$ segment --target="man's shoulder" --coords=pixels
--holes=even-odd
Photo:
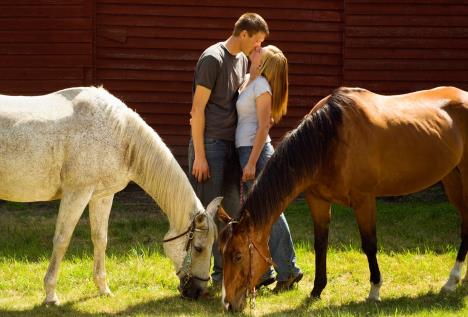
[[[228,61],[231,63],[245,62],[246,63],[248,62],[247,58],[242,52],[234,56],[230,54],[223,42],[218,42],[205,49],[200,58],[201,59],[207,58],[210,59],[215,59],[221,63],[224,61]]]
[[[206,58],[211,59],[215,59],[219,61],[221,61],[223,58],[225,53],[222,44],[222,42],[218,42],[208,47],[202,54],[200,58],[201,59]]]

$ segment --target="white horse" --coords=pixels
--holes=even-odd
[[[94,247],[94,281],[101,294],[111,294],[106,279],[105,261],[108,221],[114,194],[126,187],[129,181],[134,181],[148,193],[168,216],[170,228],[165,236],[164,251],[173,263],[180,281],[179,289],[183,296],[196,298],[206,289],[209,273],[212,245],[218,233],[213,218],[222,199],[217,197],[205,210],[192,188],[185,174],[167,147],[154,130],[145,123],[140,116],[103,88],[80,87],[67,89],[42,96],[12,96],[0,95],[0,199],[19,202],[47,201],[61,199],[53,241],[53,249],[49,267],[44,279],[46,295],[45,304],[58,304],[59,300],[56,293],[59,265],[67,249],[74,229],[85,208],[89,203],[89,214],[92,240]]]

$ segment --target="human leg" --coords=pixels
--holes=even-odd
[[[210,173],[210,178],[203,182],[198,182],[196,178],[192,175],[192,170],[194,158],[194,151],[192,139],[190,140],[188,152],[189,180],[195,192],[205,208],[215,197],[223,196],[223,186],[225,174],[225,169],[227,168],[230,148],[230,142],[211,138],[204,138],[206,158],[208,162]],[[217,241],[215,241],[212,249],[214,260],[212,277],[214,283],[222,281],[222,262]],[[220,225],[217,221],[218,227],[220,227]],[[223,204],[225,207],[225,203],[223,200]]]
[[[242,170],[248,162],[249,157],[252,150],[252,146],[245,146],[237,148],[237,152],[238,158],[240,164],[240,168],[239,183],[242,176]],[[275,282],[276,280],[273,268],[270,266],[269,268],[262,277],[260,281],[256,288],[269,285]],[[241,200],[244,200],[253,184],[253,181],[246,182],[241,182]]]
[[[302,273],[296,264],[296,257],[293,243],[285,215],[281,214],[277,221],[273,224],[270,235],[269,246],[270,252],[274,263],[276,264],[275,269],[277,273],[276,279],[280,282],[278,285],[278,291],[288,289],[302,278]],[[257,177],[263,169],[267,161],[273,154],[274,150],[270,143],[266,143],[256,164],[256,172]],[[239,147],[238,150],[240,162],[242,169],[247,163],[253,147]],[[253,185],[252,181],[243,183],[243,195],[245,196]],[[274,275],[273,269],[270,266],[270,270],[263,276],[262,280],[266,281],[270,280]]]
[[[293,242],[287,221],[285,215],[282,213],[275,223],[273,224],[270,235],[269,246],[273,261],[276,265],[275,269],[277,273],[277,278],[278,282],[276,290],[280,291],[284,289],[288,289],[302,278],[302,273],[296,262],[296,257]],[[264,147],[257,163],[257,176],[263,169],[269,158],[273,155],[274,151],[273,146],[268,142]]]
[[[283,213],[282,213],[276,222],[273,224],[270,236],[269,245],[272,258],[276,265],[275,269],[277,273],[277,281],[287,281],[292,277],[298,276],[301,271],[297,266],[296,261],[296,257],[293,243],[288,224],[286,218]]]
[[[225,141],[227,147],[221,196],[223,197],[223,202],[222,204],[226,212],[233,218],[237,218],[240,207],[240,196],[239,192],[240,184],[240,168],[237,156],[235,152],[235,148],[234,143]],[[218,240],[216,240],[213,246],[213,269],[212,278],[214,283],[222,281],[222,258],[219,247]],[[225,224],[216,219],[219,232],[223,228]]]

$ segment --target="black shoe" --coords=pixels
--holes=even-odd
[[[273,277],[269,277],[263,280],[256,285],[256,288],[257,290],[260,289],[260,288],[265,286],[265,287],[275,282],[276,280],[276,278],[272,276]]]
[[[288,277],[288,280],[282,281],[278,281],[274,289],[273,290],[274,293],[277,293],[289,290],[293,288],[294,284],[298,283],[302,278],[303,276],[303,272],[301,271],[299,271],[297,275]]]

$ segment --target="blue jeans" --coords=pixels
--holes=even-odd
[[[270,251],[273,261],[276,265],[277,277],[277,281],[286,281],[291,275],[296,276],[300,271],[296,264],[296,257],[292,239],[287,221],[283,213],[282,212],[277,221],[273,224],[270,235],[269,246]],[[272,155],[274,151],[273,147],[270,143],[266,143],[262,151],[256,164],[256,175],[257,177],[264,167],[267,161]],[[244,146],[237,148],[240,164],[242,168],[247,164],[250,154],[252,150],[252,146]],[[243,195],[245,196],[253,185],[253,181],[250,181],[243,183]],[[264,279],[274,275],[273,269],[270,267],[269,271],[264,275]]]
[[[240,207],[240,182],[241,172],[234,142],[224,140],[205,137],[204,139],[206,156],[208,163],[211,177],[203,182],[198,182],[192,174],[192,170],[194,159],[194,150],[192,138],[189,143],[188,154],[189,180],[195,192],[205,208],[215,198],[219,196],[224,196],[222,204],[225,210],[229,213],[231,217],[237,217]],[[222,259],[219,250],[218,241],[215,241],[213,248],[213,254],[214,260],[212,278],[216,283],[222,281]],[[223,225],[216,219],[219,231]]]

